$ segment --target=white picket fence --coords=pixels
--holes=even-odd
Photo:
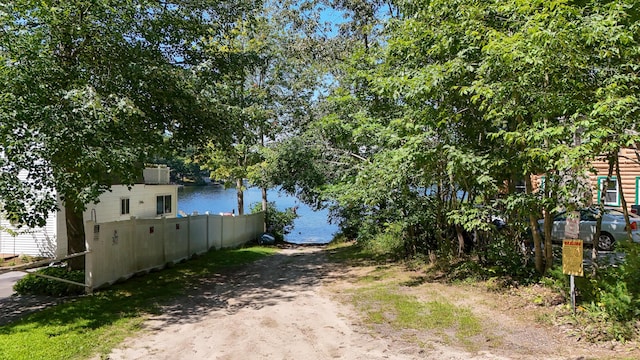
[[[264,212],[240,216],[200,215],[179,218],[147,219],[136,219],[104,223],[86,222],[85,227],[87,250],[85,261],[85,283],[89,291],[130,277],[135,274],[163,267],[171,263],[175,263],[212,249],[232,248],[237,247],[257,238],[263,232]]]

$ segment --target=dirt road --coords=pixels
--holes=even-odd
[[[496,348],[482,345],[472,352],[459,347],[454,343],[438,342],[418,344],[393,331],[380,332],[359,323],[358,316],[350,306],[337,301],[336,290],[348,283],[353,270],[341,265],[327,263],[324,251],[318,248],[303,247],[283,250],[278,254],[225,274],[213,276],[192,290],[189,296],[165,308],[163,314],[148,321],[142,334],[126,341],[108,356],[109,360],[126,359],[343,359],[353,360],[400,359],[596,359],[601,354],[610,355],[581,344],[573,349],[572,343],[558,340],[556,333],[544,328],[521,323],[496,309],[485,298],[477,315],[496,323],[497,329],[494,336],[503,336]]]

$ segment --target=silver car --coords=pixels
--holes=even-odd
[[[605,209],[602,221],[601,234],[599,238],[598,246],[600,250],[607,251],[613,250],[615,242],[628,239],[625,220],[622,212],[614,209]],[[579,233],[579,238],[583,240],[585,244],[591,244],[595,235],[597,219],[599,214],[599,209],[595,207],[580,210]],[[564,240],[565,229],[567,216],[567,212],[562,212],[553,217],[552,237],[552,241],[556,242]],[[640,243],[640,216],[629,213],[629,217],[631,225],[632,241]],[[540,232],[543,234],[544,224],[544,219],[538,220]]]

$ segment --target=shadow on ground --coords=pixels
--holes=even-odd
[[[12,296],[0,299],[0,326],[16,321],[27,315],[60,303],[67,299],[46,296],[24,295],[14,295]]]
[[[339,277],[340,273],[338,269],[342,265],[328,261],[326,254],[319,248],[307,248],[286,249],[277,254],[265,258],[237,269],[221,273],[217,273],[203,279],[184,296],[163,307],[162,314],[156,319],[161,321],[160,326],[175,324],[194,323],[200,321],[204,316],[213,312],[219,312],[221,316],[233,314],[244,308],[258,309],[293,300],[302,291],[309,290],[321,284],[324,279]]]

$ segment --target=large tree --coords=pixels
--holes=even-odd
[[[139,177],[143,162],[164,144],[163,140],[168,134],[174,144],[183,141],[197,142],[201,139],[223,139],[229,126],[225,121],[224,111],[211,106],[210,100],[201,96],[189,67],[200,60],[199,53],[202,36],[220,37],[226,24],[235,21],[237,14],[254,3],[236,3],[232,6],[218,1],[123,1],[103,0],[41,1],[19,0],[0,4],[0,81],[3,85],[0,106],[0,170],[0,195],[5,215],[20,224],[42,225],[49,211],[56,209],[56,194],[62,199],[66,216],[69,254],[84,251],[84,232],[82,214],[86,204],[94,200],[114,183],[132,184]]]
[[[206,48],[207,61],[199,68],[207,82],[207,89],[220,101],[220,105],[228,109],[239,126],[234,128],[231,146],[209,146],[201,155],[199,161],[216,176],[223,177],[236,183],[238,194],[238,209],[242,211],[242,179],[248,179],[249,183],[263,188],[263,208],[267,205],[266,188],[278,184],[285,169],[271,166],[264,159],[273,155],[272,149],[282,140],[300,132],[314,115],[313,104],[318,98],[318,89],[327,68],[325,58],[332,48],[325,46],[327,39],[322,34],[321,25],[317,23],[317,10],[312,2],[281,2],[269,1],[263,7],[245,15],[241,21],[236,22],[227,37],[209,41]],[[222,64],[230,70],[223,74],[210,69],[210,64]],[[297,193],[295,189],[284,187],[286,191]]]
[[[583,175],[592,159],[638,140],[624,129],[635,129],[637,81],[635,66],[638,48],[636,25],[637,5],[621,1],[568,2],[564,1],[416,1],[398,2],[399,16],[389,18],[381,47],[367,40],[354,50],[348,60],[340,62],[333,73],[336,85],[325,108],[327,116],[307,127],[307,134],[291,143],[304,144],[301,159],[312,159],[316,165],[304,168],[324,170],[322,181],[330,182],[310,189],[334,199],[358,230],[359,235],[383,232],[397,224],[410,246],[435,243],[439,249],[456,248],[463,250],[463,231],[488,230],[487,219],[497,203],[510,218],[510,224],[527,224],[536,235],[537,219],[544,213],[549,224],[554,210],[581,206],[585,199]],[[544,255],[540,237],[536,240],[537,269],[543,272],[553,264],[548,226]],[[530,176],[545,174],[542,191],[533,192]],[[518,182],[527,183],[528,194],[511,194]],[[315,181],[321,178],[300,172],[304,179]],[[282,153],[281,160],[295,158]],[[288,146],[288,152],[301,147]],[[428,220],[422,214],[432,214]]]

